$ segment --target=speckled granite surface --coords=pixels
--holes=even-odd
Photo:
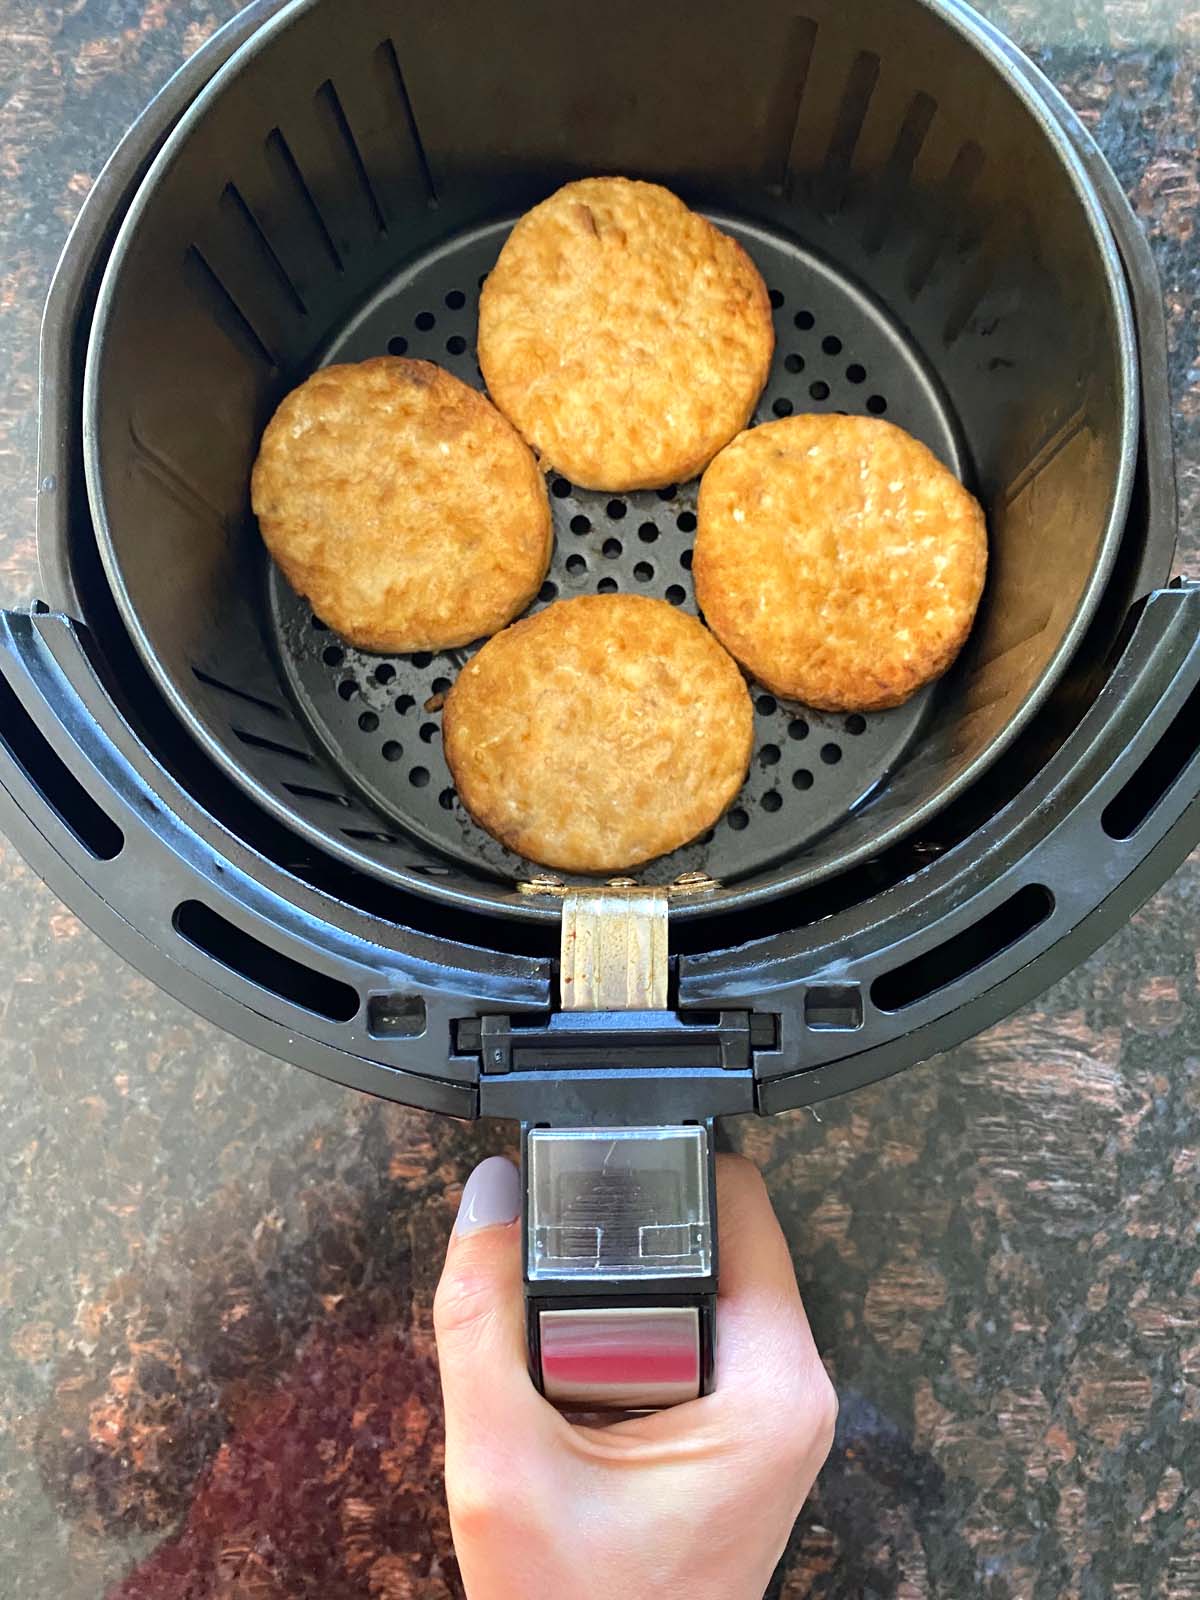
[[[7,1600],[300,1600],[442,1600],[457,1592],[437,1479],[439,1426],[428,1322],[431,1289],[461,1177],[505,1130],[469,1130],[367,1102],[267,1059],[194,1018],[120,963],[0,844],[0,1594]],[[766,1168],[844,1404],[837,1451],[793,1540],[781,1589],[786,1599],[1200,1598],[1200,1008],[1197,1004],[1200,871],[1193,860],[1117,939],[1039,1003],[966,1047],[841,1103],[750,1129],[744,1141]],[[0,604],[32,593],[36,330],[45,285],[68,226],[110,146],[160,82],[233,8],[200,0],[0,0]],[[1166,288],[1186,543],[1180,566],[1200,569],[1200,251],[1197,247],[1200,10],[1186,0],[995,0],[988,12],[1043,63],[1098,135],[1152,236]]]

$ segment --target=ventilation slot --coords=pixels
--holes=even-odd
[[[420,995],[393,994],[371,996],[368,1001],[368,1030],[373,1037],[384,1039],[391,1038],[417,1038],[425,1033],[427,1022],[425,1001]]]
[[[404,120],[410,135],[427,190],[428,203],[432,206],[438,205],[437,191],[425,148],[418,129],[410,98],[394,44],[389,38],[380,45],[377,55],[385,81],[399,99]]]
[[[310,766],[315,764],[312,755],[306,752],[234,726],[233,731],[240,742],[249,747],[301,762]]]
[[[285,717],[285,712],[279,705],[264,699],[252,693],[234,686],[212,676],[200,668],[192,666],[193,676],[202,684],[254,706],[276,717]]]
[[[337,92],[331,80],[327,79],[316,92],[316,103],[328,120],[331,142],[335,146],[339,139],[356,178],[359,188],[379,233],[386,234],[387,224],[356,140]]]
[[[871,52],[859,52],[851,68],[828,151],[821,186],[821,202],[824,209],[831,214],[841,209],[852,162],[868,107],[879,76],[880,58]]]
[[[780,195],[785,190],[794,130],[806,88],[817,30],[815,21],[806,17],[795,16],[791,19],[784,58],[780,64],[777,89],[769,111],[764,147],[775,153],[766,174],[768,187]]]
[[[37,727],[4,676],[0,673],[0,742],[60,821],[96,861],[111,861],[120,854],[124,846],[124,836],[118,827],[87,792],[67,767]]]
[[[1040,885],[1028,885],[967,929],[957,933],[949,940],[875,980],[871,989],[871,999],[882,1011],[893,1012],[906,1009],[978,969],[1022,939],[1051,915],[1055,900],[1048,889]]]
[[[285,782],[281,786],[294,797],[310,799],[344,808],[352,808],[354,802],[348,795],[312,786]]]
[[[292,188],[297,195],[335,269],[340,272],[344,270],[342,259],[321,211],[288,143],[279,128],[274,128],[267,137],[264,148],[268,164],[280,188]]]
[[[953,220],[965,215],[967,198],[985,164],[983,150],[973,141],[968,141],[960,147],[941,187],[939,215],[945,221],[914,251],[907,273],[908,293],[915,298],[927,284],[942,253],[954,231]]]
[[[302,316],[307,315],[307,307],[296,285],[288,273],[254,213],[241,193],[234,184],[228,183],[223,193],[222,204],[226,211],[236,217],[243,228],[259,261],[274,279],[297,313]]]
[[[190,899],[177,907],[173,923],[180,936],[226,969],[292,1005],[335,1022],[347,1022],[357,1014],[360,1004],[354,988],[306,965],[260,941],[201,902]]]
[[[214,321],[238,349],[275,370],[280,366],[276,356],[199,249],[194,244],[186,251],[185,268],[187,279],[207,306]]]
[[[897,210],[907,199],[914,167],[937,111],[937,103],[925,93],[919,92],[914,97],[905,114],[881,184],[881,201],[877,213],[864,234],[864,245],[869,254],[877,254],[889,234]]]
[[[1103,811],[1101,823],[1106,835],[1117,840],[1127,840],[1139,829],[1179,777],[1200,746],[1200,684],[1190,694],[1182,707],[1141,764]]]

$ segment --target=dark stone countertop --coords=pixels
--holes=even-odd
[[[455,1592],[437,1470],[439,1424],[429,1325],[431,1289],[460,1181],[474,1159],[507,1137],[375,1104],[276,1063],[198,1020],[120,963],[0,844],[0,1591],[7,1600],[225,1600],[363,1597],[440,1600]],[[1113,941],[1039,1002],[970,1044],[867,1092],[745,1131],[786,1223],[815,1327],[843,1394],[838,1446],[789,1549],[783,1596],[1193,1600],[1200,1595],[1200,1014],[1196,1001],[1200,873],[1195,859]],[[109,149],[152,92],[233,8],[228,0],[0,0],[0,604],[32,595],[36,329],[47,280],[66,231]],[[1197,245],[1200,13],[1193,0],[992,0],[988,13],[1045,65],[1096,134],[1142,215],[1164,275],[1187,566],[1200,567],[1200,256]]]

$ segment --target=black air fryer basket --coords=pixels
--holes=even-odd
[[[762,0],[756,4],[454,0],[258,0],[198,53],[125,138],[86,204],[51,291],[44,332],[39,536],[44,599],[0,620],[0,821],[63,898],[165,988],[251,1041],[340,1082],[454,1115],[512,1115],[534,1129],[678,1129],[695,1171],[642,1143],[628,1170],[649,1231],[609,1211],[574,1168],[546,1163],[545,1210],[527,1219],[528,1275],[543,1318],[611,1304],[686,1310],[708,1352],[715,1250],[707,1188],[714,1116],[803,1105],[894,1071],[975,1031],[1035,993],[1098,944],[1175,867],[1200,835],[1200,593],[1169,578],[1176,531],[1161,311],[1150,255],[1112,173],[1060,97],[1012,47],[955,0]],[[613,172],[663,181],[743,241],[772,290],[778,353],[755,420],[813,410],[885,415],[924,440],[981,496],[989,518],[991,571],[975,634],[953,672],[900,709],[866,717],[819,714],[756,690],[756,750],[744,793],[711,834],[614,889],[545,875],[483,835],[458,802],[441,749],[439,703],[468,654],[367,657],[328,632],[268,565],[248,508],[248,477],[262,428],[283,393],[318,364],[394,351],[435,360],[474,384],[477,293],[516,215],[572,176]],[[696,483],[610,498],[552,478],[556,555],[540,599],[612,590],[657,595],[690,611]],[[585,954],[613,947],[642,972],[624,988]]]

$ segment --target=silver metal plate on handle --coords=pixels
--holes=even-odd
[[[560,954],[560,997],[564,1011],[624,1010],[666,1010],[668,998],[668,898],[665,890],[628,889],[619,884],[606,890],[585,890],[569,893],[563,900]]]
[[[696,1307],[583,1307],[540,1311],[540,1351],[543,1392],[555,1405],[578,1409],[648,1410],[671,1406],[699,1397],[701,1386],[699,1311]]]

